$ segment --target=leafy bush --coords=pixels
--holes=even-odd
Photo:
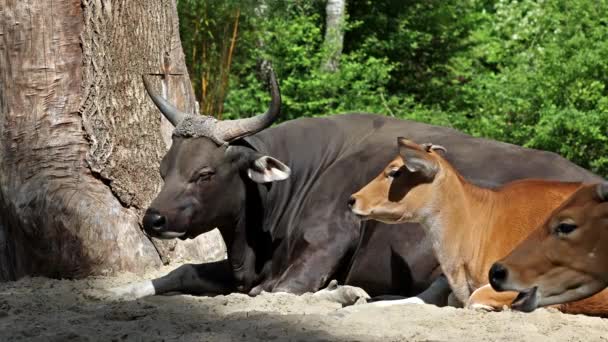
[[[606,89],[608,78],[608,20],[605,15],[608,10],[608,2],[589,0],[563,1],[554,0],[538,1],[511,1],[501,0],[496,3],[493,11],[477,15],[477,25],[471,31],[466,43],[469,47],[451,60],[452,76],[467,79],[464,83],[452,86],[454,95],[449,102],[441,105],[444,110],[460,113],[455,126],[471,133],[528,146],[555,151],[580,164],[604,175],[608,175],[606,136],[608,132],[608,100]]]
[[[260,85],[256,70],[257,66],[256,61],[263,59],[271,60],[280,80],[283,103],[283,120],[309,116],[324,115],[350,111],[390,112],[386,105],[386,86],[390,79],[390,73],[394,66],[388,59],[370,56],[362,51],[354,51],[342,55],[339,71],[334,73],[323,71],[320,67],[324,53],[322,45],[322,17],[315,13],[311,13],[314,7],[304,4],[294,4],[288,10],[289,18],[285,18],[285,12],[280,16],[272,17],[260,25],[260,32],[265,32],[263,49],[251,50],[250,63],[241,67],[234,77],[241,81],[235,80],[226,101],[226,117],[237,117],[243,113],[252,113],[262,111],[269,99]]]
[[[258,2],[228,1],[223,5],[207,0],[179,0],[179,7],[216,8],[217,23],[232,21],[235,8],[241,8],[243,13],[233,65],[230,71],[230,85],[223,107],[225,117],[234,118],[264,111],[270,98],[260,84],[258,63],[263,60],[271,60],[279,77],[283,98],[283,120],[353,111],[367,111],[454,127],[471,134],[557,152],[579,164],[603,175],[608,176],[608,96],[608,0],[459,0],[383,0],[348,1],[345,41],[339,71],[333,73],[322,71],[325,1],[289,1],[267,0],[264,15],[255,14]],[[181,28],[187,54],[196,40],[192,32],[193,15],[186,16]],[[214,37],[220,37],[230,25],[205,22]],[[189,58],[190,67],[198,75],[202,69],[195,59]],[[181,8],[180,13],[193,13],[191,9]]]
[[[560,110],[556,108],[550,108],[541,112],[539,122],[535,127],[533,135],[527,142],[527,146],[557,152],[578,164],[587,166],[605,175],[608,168],[608,116],[606,112],[592,111],[585,112],[573,109],[569,110]]]

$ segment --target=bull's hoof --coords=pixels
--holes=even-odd
[[[413,305],[428,304],[420,298],[416,297],[410,297],[408,298],[393,300],[383,300],[367,303],[364,305],[360,305],[355,307],[351,307],[343,309],[349,312],[360,312],[364,310],[371,309],[383,308],[396,307],[401,307],[409,305]]]
[[[345,285],[343,286],[338,285],[337,280],[332,280],[327,287],[312,294],[313,297],[341,304],[343,307],[348,306],[361,304],[365,304],[370,297],[363,289],[357,287]]]
[[[153,295],[155,294],[155,290],[153,285],[151,281],[143,281],[143,282],[105,289],[104,293],[105,291],[110,299],[121,300],[133,300]]]
[[[370,305],[378,307],[386,307],[398,305],[419,304],[427,304],[423,299],[416,297],[411,297],[403,299],[388,301],[381,301],[370,303]]]

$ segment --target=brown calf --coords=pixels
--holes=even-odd
[[[435,253],[457,299],[471,307],[499,309],[513,301],[517,292],[496,293],[488,284],[488,272],[493,262],[505,256],[567,198],[579,188],[582,184],[536,180],[527,180],[512,182],[496,190],[481,188],[466,181],[437,151],[443,148],[429,144],[419,145],[403,138],[398,138],[399,156],[389,163],[380,175],[351,197],[350,204],[353,212],[363,218],[373,219],[388,223],[419,222],[432,240]],[[608,312],[608,296],[604,302]]]
[[[493,265],[489,275],[493,288],[499,291],[509,290],[520,292],[518,307],[524,311],[532,311],[537,307],[565,303],[586,298],[608,287],[608,183],[583,186],[552,213],[549,218],[507,256]],[[598,315],[606,314],[604,305],[592,305],[594,296],[587,300],[566,305],[569,311],[584,311],[577,303],[587,303],[585,310],[592,306]]]

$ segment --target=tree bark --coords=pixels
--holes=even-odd
[[[161,264],[161,257],[209,260],[223,255],[219,235],[205,236],[186,245],[154,243],[143,234],[140,225],[143,212],[160,188],[159,163],[170,144],[171,127],[148,99],[140,77],[146,73],[171,101],[184,111],[195,112],[196,105],[185,66],[179,34],[175,1],[149,0],[0,0],[0,182],[0,280],[15,279],[25,275],[38,275],[69,278],[126,271],[138,272]]]
[[[326,11],[326,29],[324,43],[326,54],[326,58],[322,66],[323,70],[331,72],[335,72],[339,70],[339,63],[342,52],[344,35],[345,11],[345,0],[327,0]]]

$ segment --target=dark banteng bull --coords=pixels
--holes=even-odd
[[[425,289],[438,274],[438,264],[421,229],[415,225],[406,229],[396,229],[374,221],[360,221],[349,209],[347,203],[350,195],[373,178],[396,153],[395,140],[400,135],[419,141],[431,141],[449,148],[449,160],[468,179],[475,184],[492,187],[517,179],[529,177],[577,181],[599,181],[598,177],[555,154],[468,136],[452,129],[370,114],[349,114],[320,118],[302,118],[268,128],[280,113],[280,94],[275,78],[270,76],[272,103],[265,114],[243,120],[219,121],[209,117],[183,114],[153,92],[150,84],[145,84],[150,96],[163,114],[176,126],[171,147],[162,162],[160,172],[166,184],[145,214],[144,227],[150,235],[163,238],[191,238],[217,227],[226,242],[229,259],[219,262],[183,266],[163,277],[119,289],[122,294],[141,296],[176,291],[195,294],[223,294],[237,291],[255,295],[261,291],[301,293],[320,290],[330,279],[363,288],[371,295],[414,295]]]

